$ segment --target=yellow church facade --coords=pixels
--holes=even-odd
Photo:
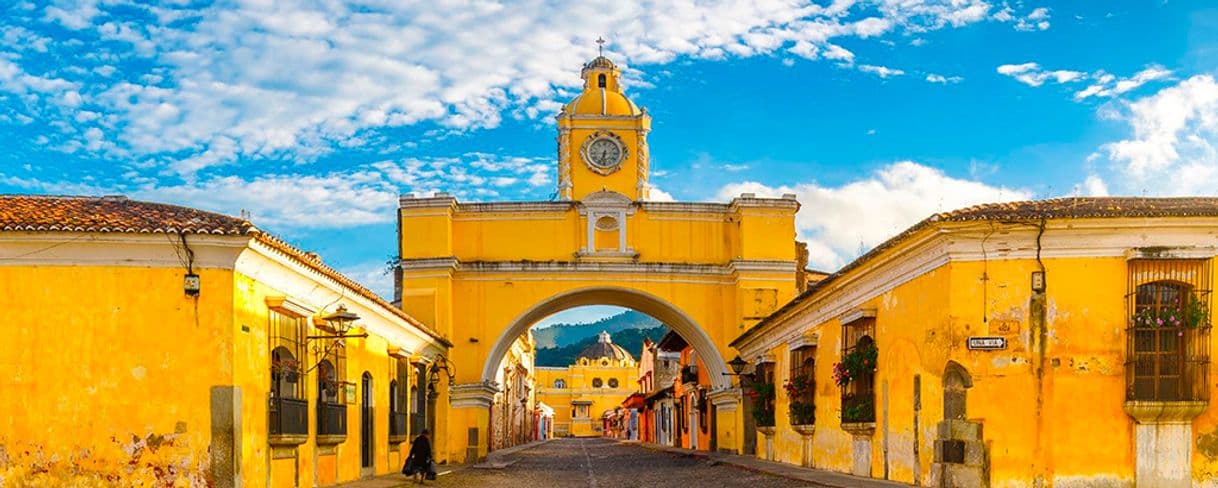
[[[610,334],[603,332],[598,335],[598,341],[584,349],[568,367],[537,367],[537,400],[555,408],[553,434],[558,437],[567,436],[582,437],[601,436],[603,431],[602,418],[605,413],[619,407],[624,399],[637,390],[638,365],[632,355],[620,346],[613,344]]]
[[[0,394],[8,412],[0,417],[0,486],[272,486],[324,486],[398,471],[409,436],[430,425],[439,406],[426,398],[432,390],[426,371],[447,354],[449,342],[374,293],[324,264],[316,255],[303,252],[240,219],[176,206],[108,197],[0,196],[0,305],[6,312],[7,338],[0,350]]]
[[[794,217],[799,206],[793,196],[760,199],[748,193],[723,204],[649,201],[650,153],[646,143],[651,117],[622,94],[619,68],[602,56],[583,66],[584,89],[557,117],[556,201],[467,203],[443,193],[423,197],[404,195],[399,204],[400,257],[396,271],[397,295],[404,311],[453,340],[452,358],[457,365],[456,382],[441,400],[451,402],[445,440],[436,442],[455,461],[472,461],[487,455],[488,406],[498,390],[494,371],[513,340],[542,318],[565,309],[585,305],[618,305],[648,313],[682,335],[705,359],[715,387],[712,396],[720,424],[716,441],[723,449],[739,449],[743,420],[736,409],[740,390],[733,388],[724,360],[735,355],[727,344],[752,324],[795,296],[797,268]]]
[[[929,217],[821,281],[733,341],[760,384],[772,385],[773,397],[753,401],[748,410],[771,407],[772,425],[759,427],[756,457],[924,486],[965,487],[1091,486],[1162,487],[1215,486],[1218,473],[1218,410],[1208,398],[1218,376],[1210,364],[1215,349],[1210,337],[1214,257],[1218,252],[1218,199],[1065,198],[1054,200],[983,205]],[[814,416],[799,416],[791,404],[811,404]]]

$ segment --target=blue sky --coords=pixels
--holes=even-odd
[[[989,201],[1076,195],[1218,194],[1218,6],[1204,1],[1055,2],[966,0],[589,2],[299,2],[167,2],[162,6],[124,0],[65,0],[0,5],[0,193],[113,194],[177,203],[233,214],[251,212],[254,223],[322,256],[330,263],[387,295],[392,286],[383,264],[395,255],[394,210],[398,193],[451,191],[464,201],[549,200],[554,190],[554,113],[578,89],[580,64],[595,55],[598,35],[610,40],[605,53],[626,68],[628,94],[654,116],[650,145],[657,198],[722,201],[742,192],[797,193],[804,207],[797,220],[801,238],[809,242],[814,268],[833,269],[932,212]]]

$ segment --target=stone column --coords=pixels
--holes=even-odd
[[[735,454],[740,453],[742,436],[740,434],[742,427],[741,409],[739,407],[742,397],[741,390],[736,387],[711,391],[707,396],[714,407],[714,416],[711,420],[715,422],[715,433],[717,437],[715,444],[718,451]]]
[[[448,417],[448,432],[450,453],[455,454],[464,450],[463,463],[470,464],[484,460],[488,452],[488,434],[490,427],[490,409],[498,389],[495,384],[488,382],[452,385],[449,391],[450,413]]]

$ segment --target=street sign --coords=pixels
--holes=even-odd
[[[973,350],[1002,350],[1007,348],[1007,341],[1005,337],[981,336],[983,337],[969,337],[967,344],[968,349]]]

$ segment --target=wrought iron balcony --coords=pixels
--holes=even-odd
[[[269,434],[274,436],[307,435],[307,401],[303,400],[287,398],[271,398],[269,406]]]
[[[347,432],[347,422],[346,405],[323,402],[318,402],[318,416],[317,435],[319,438],[323,436],[345,436]]]
[[[407,412],[391,412],[390,415],[389,436],[394,437],[405,437],[407,434]]]
[[[696,383],[698,378],[697,369],[696,365],[690,365],[682,368],[680,372],[681,376],[681,383]]]

